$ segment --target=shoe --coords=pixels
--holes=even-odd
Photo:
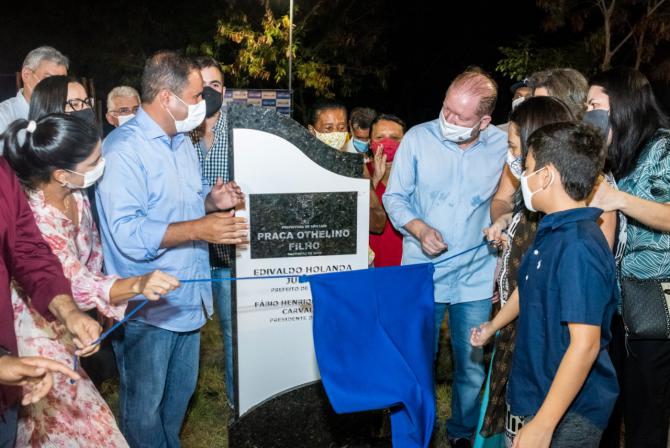
[[[451,448],[472,448],[472,446],[470,440],[465,438],[459,438],[457,439],[450,439],[449,442],[451,446]]]

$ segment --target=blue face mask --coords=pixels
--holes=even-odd
[[[369,148],[369,142],[367,142],[353,138],[352,143],[357,152],[361,153],[365,153],[368,152]]]
[[[609,110],[594,109],[585,113],[583,117],[583,122],[591,124],[595,127],[600,131],[603,138],[607,139],[608,137],[610,127],[609,120]]]

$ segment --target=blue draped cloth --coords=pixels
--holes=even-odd
[[[435,403],[433,373],[434,345],[434,315],[433,264],[422,264],[313,275],[301,278],[301,282],[310,282],[314,314],[313,331],[316,356],[323,384],[332,406],[337,413],[346,413],[391,408],[392,441],[395,448],[429,446],[435,420]]]

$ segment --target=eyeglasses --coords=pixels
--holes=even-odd
[[[70,107],[73,111],[77,111],[82,110],[86,108],[93,108],[95,103],[95,99],[91,97],[88,97],[84,99],[74,98],[66,101],[65,105]]]
[[[132,107],[122,107],[118,109],[114,110],[110,110],[109,112],[114,116],[126,115],[135,114],[139,108],[139,106],[134,106]]]

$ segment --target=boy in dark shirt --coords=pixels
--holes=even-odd
[[[514,440],[514,447],[597,447],[618,393],[616,374],[606,349],[611,338],[610,325],[618,298],[615,262],[606,240],[597,223],[603,210],[586,207],[586,200],[592,191],[604,164],[605,152],[604,142],[595,129],[580,123],[555,123],[539,129],[528,138],[529,153],[525,161],[526,170],[521,180],[524,203],[528,209],[541,211],[547,214],[541,221],[533,244],[525,255],[519,270],[519,288],[494,320],[473,331],[471,342],[475,345],[482,345],[498,330],[518,316],[516,344],[507,392],[507,400],[512,414],[522,416],[524,425]]]

